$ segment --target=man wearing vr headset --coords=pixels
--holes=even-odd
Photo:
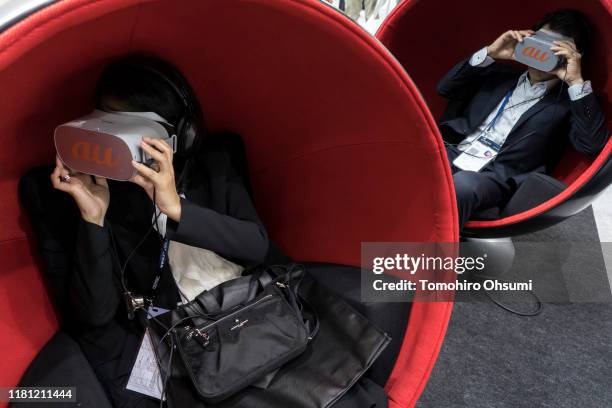
[[[589,155],[596,155],[606,143],[609,135],[604,118],[589,81],[583,79],[581,66],[582,56],[588,52],[591,30],[588,20],[578,10],[562,9],[548,14],[530,30],[512,30],[504,33],[492,43],[458,64],[448,72],[438,85],[438,93],[451,101],[439,126],[447,145],[447,153],[453,172],[461,227],[475,212],[492,207],[503,207],[520,183],[535,172],[546,173],[555,165],[568,142],[579,152]],[[518,71],[509,65],[497,62],[512,59],[528,64],[528,71]],[[557,64],[546,73],[544,66],[557,59]],[[538,50],[538,44],[545,45]]]

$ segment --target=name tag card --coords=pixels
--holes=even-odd
[[[481,136],[480,138],[470,144],[453,162],[454,165],[462,170],[479,172],[483,168],[496,157],[499,152],[501,147],[499,144],[485,136]]]
[[[157,399],[161,399],[162,393],[162,380],[156,357],[154,352],[151,338],[147,329],[144,336],[133,368],[126,387],[129,390],[137,392]]]

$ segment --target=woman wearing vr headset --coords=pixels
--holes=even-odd
[[[69,194],[76,203],[79,215],[72,274],[65,285],[68,289],[70,324],[63,326],[78,342],[113,405],[123,407],[155,407],[165,405],[159,394],[166,395],[174,407],[204,407],[187,382],[173,376],[171,381],[162,373],[158,391],[144,393],[129,381],[139,369],[135,361],[142,351],[143,331],[148,319],[192,300],[203,291],[240,276],[243,269],[262,263],[282,263],[290,260],[270,244],[266,231],[258,217],[247,189],[235,169],[246,166],[241,144],[235,135],[224,134],[203,139],[206,132],[198,103],[186,80],[171,66],[155,58],[139,56],[117,61],[104,71],[98,85],[96,101],[98,109],[114,114],[135,116],[162,124],[170,134],[178,135],[177,154],[160,138],[142,138],[141,147],[153,160],[149,165],[132,162],[137,174],[125,183],[81,173],[71,173],[58,157],[51,179],[54,188]],[[338,408],[369,407],[383,408],[387,406],[387,398],[382,387],[366,378],[359,378],[333,405]],[[84,380],[77,388],[92,395],[90,403],[97,406],[95,387]],[[319,390],[324,396],[321,400],[334,399],[337,386],[332,383],[330,392]],[[54,254],[50,263],[62,264],[67,262]],[[235,406],[233,401],[221,401],[221,407]],[[250,399],[246,397],[239,407],[250,407]],[[338,364],[331,371],[344,373]],[[161,343],[152,338],[154,348]],[[168,384],[172,392],[166,393]]]
[[[137,173],[129,182],[118,182],[80,173],[71,174],[58,158],[51,179],[53,186],[73,197],[81,216],[78,226],[73,274],[68,284],[71,308],[77,323],[77,339],[115,406],[157,406],[159,402],[125,388],[142,340],[142,327],[133,314],[145,298],[153,299],[154,307],[169,310],[224,281],[239,277],[244,267],[263,262],[269,246],[267,232],[258,217],[248,192],[232,165],[228,154],[203,139],[206,132],[198,103],[185,79],[168,64],[150,57],[131,57],[113,64],[104,71],[98,85],[96,103],[99,110],[143,117],[160,123],[177,136],[178,146],[176,155],[164,140],[144,137],[140,146],[155,162],[150,166],[136,162],[132,163]],[[165,236],[168,261],[159,266],[157,258],[160,253],[161,236]],[[169,266],[172,273],[161,273]]]

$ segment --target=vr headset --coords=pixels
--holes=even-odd
[[[518,43],[515,48],[514,55],[514,59],[519,62],[526,65],[541,71],[549,72],[565,64],[565,58],[557,56],[550,48],[554,46],[553,41],[558,41],[562,40],[571,41],[571,38],[562,35],[551,31],[540,29],[531,36],[524,38],[522,43]]]
[[[54,140],[57,153],[61,161],[69,168],[84,173],[116,180],[127,181],[137,173],[130,161],[134,160],[149,165],[153,163],[153,159],[140,148],[140,142],[144,136],[161,139],[167,142],[175,153],[177,148],[177,135],[170,135],[168,130],[160,122],[164,123],[171,128],[161,117],[151,112],[110,113],[96,110],[88,115],[58,126],[54,133]]]

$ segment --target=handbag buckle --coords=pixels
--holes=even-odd
[[[185,328],[189,330],[186,335],[186,340],[190,341],[193,337],[194,338],[204,347],[208,345],[210,341],[210,337],[208,333],[203,331],[198,328],[194,328],[190,330],[189,325]]]

